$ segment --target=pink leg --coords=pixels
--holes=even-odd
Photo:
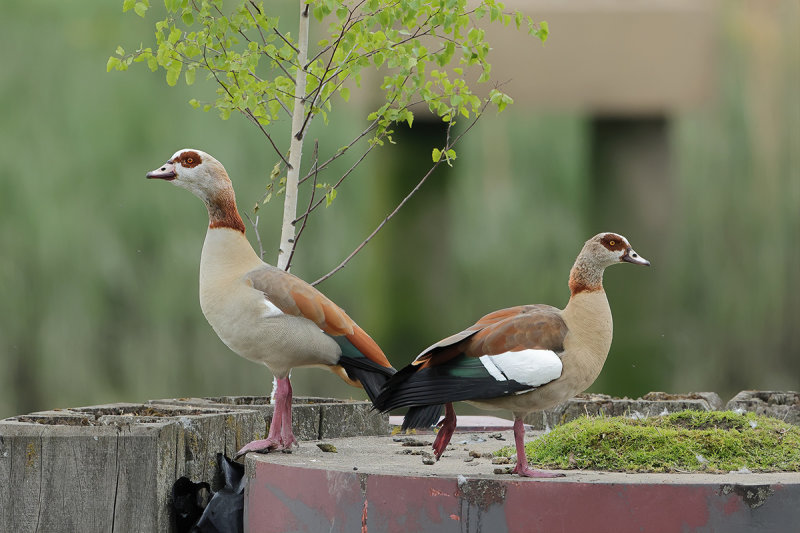
[[[456,417],[452,403],[447,403],[445,406],[445,416],[443,420],[438,423],[439,429],[437,436],[433,444],[434,454],[437,461],[438,461],[449,443],[456,426]]]
[[[292,388],[288,377],[277,380],[277,386],[275,396],[275,403],[272,420],[267,438],[250,442],[237,452],[235,459],[249,452],[266,453],[273,450],[287,449],[297,442],[292,431]]]
[[[292,388],[289,379],[278,380],[278,390],[276,393],[276,412],[278,407],[278,395],[283,392],[282,400],[283,410],[281,420],[280,439],[281,445],[281,449],[288,449],[297,442],[292,429]],[[284,384],[284,389],[282,392],[282,381]]]
[[[562,473],[551,473],[533,469],[528,466],[524,445],[524,425],[521,418],[515,418],[514,425],[514,431],[515,443],[517,454],[517,462],[512,472],[518,474],[523,477],[546,478],[563,477],[566,475]]]

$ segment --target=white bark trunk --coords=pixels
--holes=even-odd
[[[301,132],[306,112],[305,99],[307,73],[304,68],[307,62],[309,22],[308,4],[304,0],[300,0],[300,18],[298,40],[298,51],[297,62],[300,67],[297,71],[295,83],[295,98],[292,118],[290,151],[288,160],[291,168],[287,171],[282,229],[277,264],[279,268],[286,269],[291,252],[295,237],[295,228],[293,222],[296,218],[296,213],[298,193],[298,182],[301,164],[304,132]]]
[[[295,83],[295,96],[292,120],[289,160],[291,168],[287,170],[282,228],[277,263],[278,268],[286,270],[295,238],[295,228],[293,222],[296,218],[299,173],[301,164],[304,135],[301,131],[305,116],[305,98],[307,73],[304,68],[307,62],[309,21],[309,7],[304,0],[300,0],[300,16],[298,38],[298,53],[297,60],[299,67],[297,71]],[[274,404],[277,380],[273,377],[273,386],[270,397]]]

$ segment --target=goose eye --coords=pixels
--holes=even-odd
[[[188,157],[186,160],[187,164],[192,164],[194,160],[193,159],[192,157]]]
[[[610,246],[615,246],[616,242],[617,241],[612,240],[608,242]]]

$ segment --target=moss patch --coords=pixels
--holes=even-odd
[[[583,417],[557,427],[549,433],[526,444],[526,452],[530,462],[540,467],[555,469],[584,469],[631,472],[705,472],[720,473],[746,468],[754,472],[800,471],[800,428],[775,419],[751,413],[684,411],[668,415],[637,420],[621,417]],[[506,447],[495,453],[499,456],[511,456],[515,454],[514,447]]]

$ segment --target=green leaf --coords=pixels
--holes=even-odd
[[[194,17],[192,11],[188,11],[182,14],[182,20],[186,26],[191,26],[194,22]]]
[[[339,91],[340,95],[345,102],[349,101],[350,95],[350,89],[347,87],[342,87]]]
[[[540,39],[542,43],[546,42],[549,35],[549,24],[545,21],[540,21],[538,29],[534,29],[530,32]]]
[[[432,153],[432,159],[434,163],[439,162],[441,159],[442,155],[442,151],[437,148],[433,148]]]
[[[323,3],[317,3],[313,10],[313,15],[320,23],[324,17],[331,13],[331,7]]]
[[[187,69],[185,72],[185,80],[188,86],[194,84],[196,76],[196,69],[192,68],[191,69]]]
[[[116,50],[115,51],[117,55],[121,56],[125,55],[125,51],[124,50],[121,46],[117,46]]]
[[[131,9],[133,9],[136,2],[136,0],[124,0],[123,3],[123,12],[127,12]]]
[[[168,39],[168,42],[175,44],[180,38],[182,34],[181,30],[177,27],[173,27],[170,32]]]
[[[166,76],[166,80],[169,86],[175,86],[177,82],[180,75],[181,69],[181,63],[174,63],[178,67],[171,66],[167,71]]]
[[[109,72],[113,69],[118,68],[118,67],[120,63],[120,59],[118,57],[112,56],[108,58],[107,67],[107,72]]]
[[[148,5],[144,2],[136,2],[133,8],[135,13],[141,17],[144,18],[147,10],[148,9]]]
[[[326,207],[330,206],[331,204],[335,199],[338,193],[337,189],[332,188],[325,194],[326,200]]]

